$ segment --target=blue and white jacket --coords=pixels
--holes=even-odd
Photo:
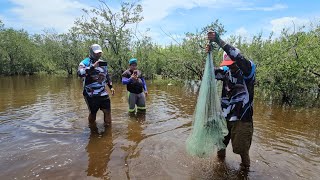
[[[78,69],[78,75],[83,78],[83,87],[84,85],[83,95],[91,97],[96,96],[108,96],[108,92],[106,91],[105,87],[107,84],[111,90],[112,86],[112,82],[109,76],[108,71],[108,67],[106,66],[102,66],[94,68],[93,65],[95,61],[88,57],[86,58],[80,62]]]
[[[240,67],[238,71],[233,73],[232,74],[230,70],[224,71],[220,69],[215,69],[216,79],[223,81],[223,85],[221,101],[222,110],[226,120],[231,121],[241,120],[244,121],[252,122],[253,111],[253,107],[254,87],[255,81],[256,67],[254,63],[250,60],[248,60],[239,53],[235,48],[228,44],[226,44],[223,48],[230,58],[236,61],[237,66]]]

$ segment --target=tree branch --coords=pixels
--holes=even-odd
[[[179,46],[182,46],[181,43],[179,43],[176,39],[171,36],[173,35],[166,33],[160,26],[161,31],[166,35],[176,42]]]
[[[320,73],[315,72],[311,70],[308,70],[315,75],[320,77]]]
[[[191,67],[193,66],[191,66],[186,63],[184,63],[184,66],[195,74],[200,78],[198,79],[202,79],[202,74],[198,72],[198,71],[193,68]]]

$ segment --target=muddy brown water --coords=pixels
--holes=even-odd
[[[125,86],[115,83],[116,96],[111,97],[112,111],[112,128],[103,128],[102,111],[98,113],[97,120],[98,132],[91,132],[88,126],[87,117],[88,111],[82,96],[82,85],[79,79],[75,77],[58,77],[42,76],[20,77],[0,77],[0,173],[1,179],[320,179],[320,142],[319,138],[320,118],[320,109],[314,108],[292,108],[269,105],[256,99],[254,109],[254,135],[251,151],[251,167],[250,172],[246,173],[239,171],[240,156],[233,154],[230,144],[227,149],[227,159],[223,162],[219,162],[215,156],[207,159],[201,159],[189,156],[185,150],[185,141],[191,131],[192,117],[195,106],[197,95],[194,88],[174,85],[158,85],[148,81],[149,95],[147,99],[147,111],[146,115],[129,116],[127,112],[127,94]]]

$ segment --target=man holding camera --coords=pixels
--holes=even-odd
[[[129,60],[129,69],[126,70],[122,75],[122,84],[127,85],[127,89],[129,93],[128,101],[129,103],[129,113],[135,113],[136,109],[135,107],[137,104],[137,110],[141,112],[145,112],[146,110],[145,102],[145,98],[148,94],[146,83],[142,75],[141,71],[137,70],[137,58],[133,58]]]
[[[103,110],[104,116],[104,122],[105,126],[111,125],[111,108],[109,95],[105,88],[106,84],[110,89],[113,96],[114,94],[114,90],[112,87],[112,83],[110,78],[108,74],[107,62],[101,60],[100,58],[102,54],[102,50],[101,46],[97,44],[94,44],[90,46],[89,52],[89,56],[80,62],[78,70],[78,75],[83,78],[83,87],[84,85],[83,94],[85,100],[89,110],[89,114],[88,118],[90,126],[91,127],[95,128],[96,114],[99,109]]]

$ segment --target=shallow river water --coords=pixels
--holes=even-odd
[[[320,109],[312,108],[293,108],[270,105],[256,99],[254,107],[254,132],[252,146],[250,151],[251,159],[251,167],[250,172],[246,173],[239,171],[240,156],[232,153],[232,149],[229,144],[227,151],[227,156],[225,162],[219,162],[215,155],[208,159],[201,159],[189,156],[185,150],[185,141],[191,132],[192,116],[197,98],[196,89],[173,85],[157,85],[148,81],[149,95],[147,99],[147,111],[146,115],[129,116],[127,112],[127,94],[125,86],[118,84],[114,85],[116,92],[115,96],[111,97],[112,121],[112,128],[103,128],[103,113],[98,111],[97,120],[98,132],[91,132],[87,122],[88,110],[82,95],[82,84],[77,77],[60,77],[42,76],[16,77],[0,77],[0,173],[1,179],[146,179],[313,179],[320,179]]]

